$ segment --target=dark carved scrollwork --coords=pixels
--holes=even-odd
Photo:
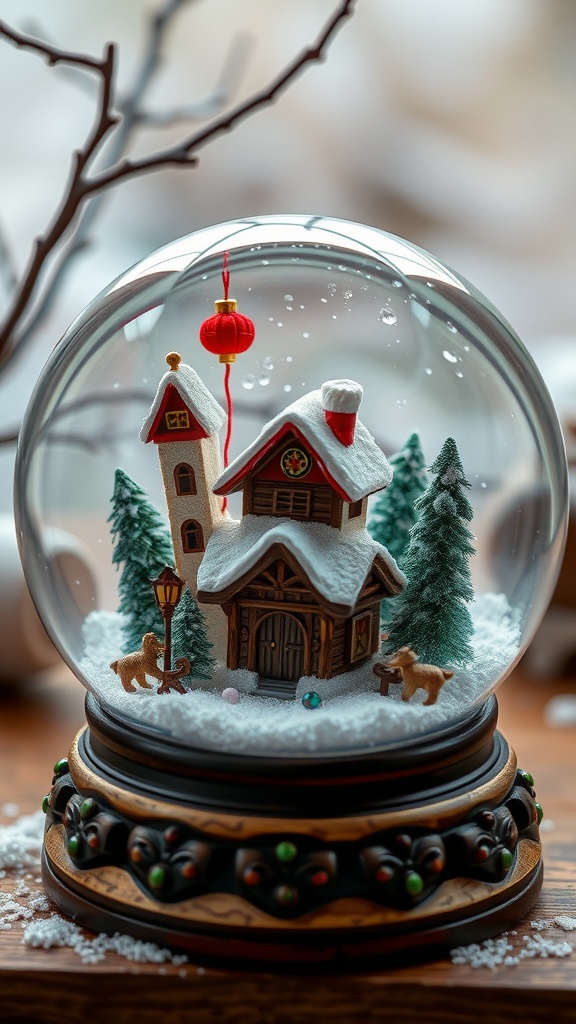
[[[93,867],[101,863],[114,862],[124,855],[126,842],[127,828],[124,822],[115,812],[103,806],[92,796],[83,796],[78,793],[68,769],[68,763],[65,758],[56,763],[51,792],[44,800],[43,808],[47,814],[48,823],[62,824],[65,828],[67,836],[67,850],[71,858],[78,866]]]
[[[433,834],[416,837],[406,833],[400,833],[390,837],[386,845],[377,845],[366,847],[360,855],[368,883],[373,887],[373,896],[389,904],[402,906],[413,905],[419,902],[438,885],[446,867],[446,852],[443,840],[439,835]]]
[[[466,874],[488,880],[501,881],[508,872],[512,864],[519,833],[515,820],[507,806],[503,805],[492,810],[485,809],[476,813],[470,821],[456,829],[446,838],[451,856],[454,861],[463,863],[467,868]]]
[[[235,856],[235,874],[239,892],[252,902],[276,916],[295,917],[334,898],[332,884],[336,878],[338,865],[336,853],[331,850],[302,851],[294,842],[284,840],[275,845],[238,849]]]
[[[60,824],[65,830],[67,851],[76,868],[85,869],[111,863],[128,871],[140,887],[159,902],[173,902],[212,892],[235,893],[277,918],[296,918],[338,898],[359,897],[400,909],[410,909],[430,896],[448,878],[465,877],[500,883],[512,869],[520,836],[537,840],[542,809],[535,799],[532,775],[519,770],[513,787],[502,805],[475,809],[465,821],[441,833],[427,832],[422,828],[378,831],[362,841],[344,840],[328,844],[303,836],[262,835],[251,840],[249,847],[225,840],[214,840],[174,821],[141,824],[128,820],[96,796],[78,793],[65,760],[56,764],[52,788],[43,805],[47,815],[47,827]]]
[[[127,856],[131,868],[142,884],[160,899],[174,901],[196,895],[203,890],[203,884],[212,848],[211,844],[189,838],[186,831],[170,823],[165,828],[137,826],[130,832],[127,843]]]
[[[62,816],[62,822],[66,828],[68,837],[67,850],[72,859],[80,865],[90,867],[113,860],[124,854],[127,830],[125,824],[116,814],[100,807],[99,803],[92,797],[83,798],[77,793],[67,803]]]

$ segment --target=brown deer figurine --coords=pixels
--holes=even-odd
[[[387,664],[392,668],[398,668],[401,672],[404,685],[402,700],[406,702],[412,697],[418,688],[425,689],[429,697],[422,703],[426,706],[435,704],[441,689],[445,681],[453,677],[453,672],[434,665],[419,663],[415,652],[407,646],[399,649],[388,659]]]

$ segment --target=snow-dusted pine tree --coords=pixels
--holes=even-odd
[[[176,609],[172,625],[172,650],[174,660],[185,657],[189,659],[191,666],[191,677],[197,679],[210,679],[217,664],[210,653],[213,645],[208,638],[205,619],[203,614],[189,589],[186,588]]]
[[[165,632],[162,616],[155,602],[150,581],[167,565],[173,565],[174,557],[169,531],[157,509],[153,506],[145,492],[121,469],[116,469],[112,500],[112,512],[109,518],[113,542],[113,561],[118,568],[123,565],[118,587],[120,601],[118,611],[127,617],[123,629],[125,653],[140,648],[143,635],[148,632],[154,632],[161,640]]]
[[[387,548],[399,565],[408,545],[410,531],[414,525],[417,515],[414,505],[427,486],[427,472],[418,434],[412,433],[401,450],[390,457],[389,462],[393,469],[393,477],[389,486],[381,493],[373,507],[367,529],[372,537]]]
[[[409,545],[403,559],[403,570],[407,578],[407,587],[395,602],[396,608],[389,628],[385,649],[388,654],[403,646],[409,646],[415,651],[420,661],[442,666],[457,665],[464,666],[473,660],[473,651],[469,643],[474,630],[467,604],[474,596],[468,559],[476,552],[472,544],[473,537],[466,524],[472,520],[473,511],[463,489],[471,486],[465,476],[455,441],[449,437],[431,468],[434,478],[427,489],[416,502],[417,520],[412,530]]]

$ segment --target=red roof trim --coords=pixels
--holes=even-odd
[[[214,493],[220,495],[227,495],[240,488],[243,480],[247,477],[266,454],[287,434],[294,434],[300,442],[311,449],[313,454],[329,483],[340,497],[348,503],[352,500],[330,474],[325,464],[305,434],[290,422],[286,422],[251,458],[238,472],[233,478],[224,485],[213,489]]]

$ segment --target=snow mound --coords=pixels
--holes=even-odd
[[[121,649],[121,616],[108,612],[92,612],[84,624],[85,652],[80,668],[87,684],[102,703],[121,713],[127,720],[136,720],[156,731],[185,741],[191,746],[243,754],[286,756],[351,752],[401,741],[437,729],[463,717],[493,689],[519,652],[519,624],[504,594],[480,594],[470,608],[475,630],[472,642],[475,662],[467,669],[458,669],[442,689],[436,704],[425,708],[426,693],[420,689],[406,705],[401,699],[402,684],[392,684],[389,697],[381,698],[372,668],[378,657],[358,669],[325,681],[312,677],[299,680],[295,700],[288,701],[255,695],[257,680],[253,672],[228,670],[220,664],[211,681],[186,681],[190,691],[183,695],[175,692],[159,695],[153,690],[126,693],[109,666]],[[319,692],[324,705],[316,710],[305,709],[300,699],[307,690]],[[235,706],[222,701],[222,690],[231,685],[240,691],[241,699]]]

